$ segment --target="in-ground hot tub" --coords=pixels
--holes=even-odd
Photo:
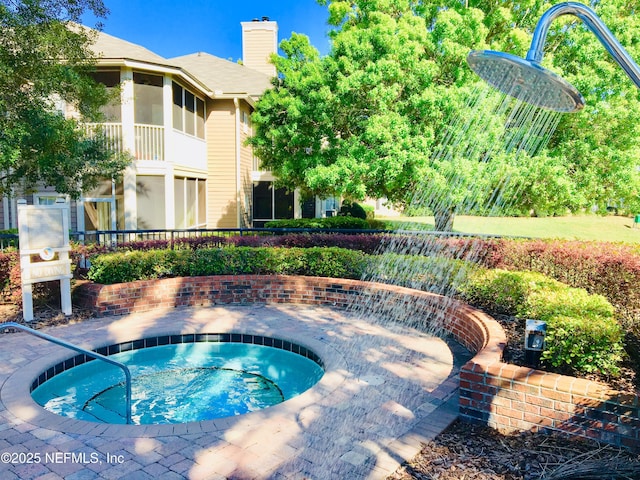
[[[289,341],[265,336],[239,333],[224,333],[216,334],[200,333],[192,334],[164,335],[102,347],[95,351],[126,365],[130,369],[132,377],[132,396],[131,417],[134,424],[159,424],[192,422],[240,415],[281,403],[302,393],[317,383],[324,374],[322,359],[307,347]],[[31,387],[33,399],[51,412],[68,417],[97,422],[123,424],[127,419],[124,375],[121,369],[81,354],[61,362],[39,375]]]

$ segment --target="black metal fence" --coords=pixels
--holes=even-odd
[[[262,236],[304,233],[308,234],[317,233],[329,234],[336,233],[351,235],[362,234],[402,234],[445,237],[505,238],[504,236],[479,234],[470,233],[403,230],[373,230],[351,229],[316,229],[294,228],[222,228],[218,229],[172,229],[120,230],[80,231],[70,233],[70,240],[85,245],[95,244],[113,247],[127,243],[160,241],[167,242],[169,247],[186,239],[201,238],[209,243],[215,244],[218,238],[221,244],[226,243],[226,239],[238,236]],[[18,234],[5,233],[0,235],[0,251],[19,247]]]
[[[259,236],[280,235],[300,233],[326,233],[359,234],[391,233],[391,231],[384,230],[328,229],[280,228],[222,228],[220,229],[176,229],[166,230],[162,229],[140,230],[109,230],[85,232],[74,232],[70,234],[72,240],[85,245],[94,244],[109,246],[120,245],[124,243],[156,241],[166,241],[171,245],[175,242],[185,239],[192,239],[197,238],[212,239],[214,243],[216,238],[220,238],[221,242],[225,239],[238,236]]]

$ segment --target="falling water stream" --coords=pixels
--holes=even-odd
[[[445,184],[455,191],[455,212],[469,212],[480,207],[488,215],[496,214],[511,204],[522,184],[511,174],[522,158],[530,159],[544,150],[559,122],[561,114],[536,107],[497,92],[489,86],[482,85],[472,92],[466,105],[451,122],[430,162],[440,166],[441,175],[422,179],[417,185],[411,203],[412,209],[428,209],[448,208],[452,196],[441,196],[439,186]],[[362,427],[354,430],[354,422],[335,421],[332,434],[337,441],[318,453],[318,462],[322,467],[322,474],[311,478],[341,479],[353,467],[337,460],[370,457],[359,469],[375,468],[376,449],[384,450],[389,439],[379,437],[370,420],[372,415],[378,415],[378,421],[393,423],[397,411],[367,412],[366,406],[367,395],[375,395],[379,386],[394,381],[394,365],[418,365],[424,358],[424,353],[381,346],[375,336],[364,334],[353,343],[353,348],[371,358],[357,371],[353,369],[347,373],[354,381],[353,399],[340,410],[340,416],[348,416]],[[480,253],[471,239],[465,242],[465,248],[453,249],[442,241],[442,237],[429,232],[393,235],[379,250],[376,261],[364,276],[364,280],[411,287],[440,294],[451,299],[467,268],[478,260]],[[364,294],[354,299],[349,311],[356,319],[398,330],[409,327],[434,335],[443,335],[448,320],[446,302],[439,302],[437,306],[427,305],[428,300],[412,298],[388,301],[384,297]],[[428,391],[395,391],[395,398],[390,399],[395,408],[410,415],[418,409],[436,407],[420,401],[420,397],[428,397]],[[504,155],[511,155],[511,165],[503,165],[504,174],[498,182],[487,182],[488,172],[494,168],[493,160]],[[420,312],[432,310],[436,310],[426,325]],[[462,167],[475,169],[470,177],[462,172]]]

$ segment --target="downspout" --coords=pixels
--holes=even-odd
[[[238,97],[234,97],[233,101],[235,108],[235,139],[236,143],[235,147],[236,157],[236,194],[237,216],[237,228],[243,228],[241,209],[241,157],[241,135],[240,102]]]

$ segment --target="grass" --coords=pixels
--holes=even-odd
[[[589,240],[634,243],[640,243],[640,225],[634,225],[634,217],[584,215],[582,216],[548,217],[539,218],[529,217],[490,217],[456,216],[454,223],[454,232],[509,236],[518,236],[538,238],[558,238],[576,240]],[[433,229],[434,225],[433,217],[386,217],[381,219],[389,222],[394,226],[402,226],[402,228],[420,228]],[[407,227],[405,222],[411,222]]]

